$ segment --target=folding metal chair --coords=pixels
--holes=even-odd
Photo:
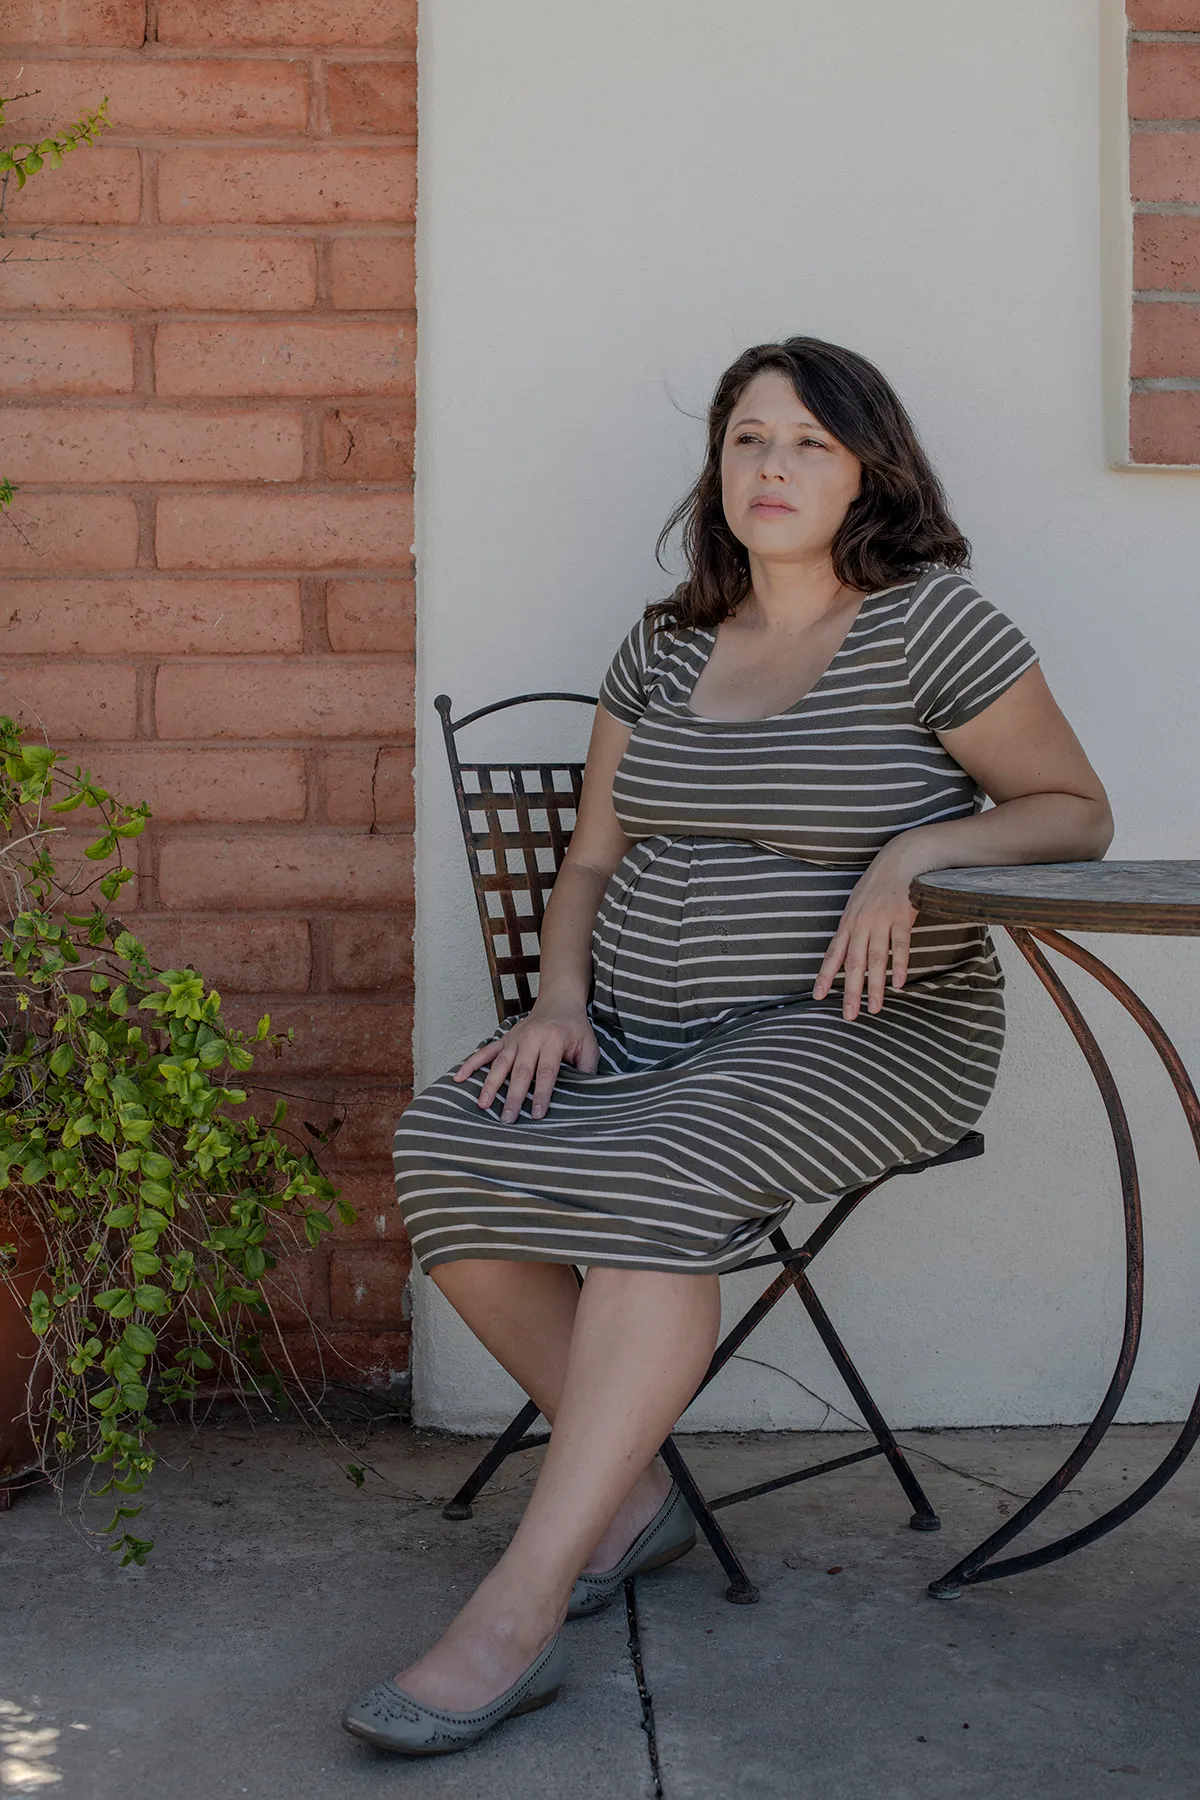
[[[536,693],[499,701],[453,721],[451,697],[442,694],[433,702],[441,718],[499,1021],[528,1010],[536,996],[538,942],[546,901],[571,838],[582,788],[583,763],[533,761],[463,762],[458,754],[457,733],[481,719],[510,708],[543,702],[577,702],[594,708],[594,697],[568,693]],[[946,1153],[892,1170],[837,1200],[803,1244],[795,1247],[781,1228],[771,1233],[772,1252],[741,1263],[739,1269],[781,1264],[775,1278],[720,1343],[696,1394],[703,1391],[779,1301],[795,1292],[876,1441],[869,1447],[706,1501],[672,1438],[660,1452],[730,1581],[725,1598],[734,1603],[756,1602],[759,1593],[713,1514],[723,1508],[877,1456],[885,1457],[913,1509],[909,1524],[914,1531],[938,1531],[941,1522],[811,1285],[807,1267],[869,1194],[894,1177],[983,1155],[984,1139],[973,1131]],[[449,1521],[471,1518],[475,1499],[509,1454],[547,1442],[550,1434],[532,1432],[540,1413],[532,1400],[523,1407],[442,1512]]]

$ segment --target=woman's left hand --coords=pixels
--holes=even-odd
[[[814,986],[814,998],[819,1001],[828,996],[839,969],[844,972],[843,1018],[851,1021],[859,1015],[865,981],[868,1013],[878,1013],[883,1004],[890,955],[893,990],[902,989],[907,976],[911,934],[917,915],[908,898],[911,881],[930,866],[912,842],[916,831],[899,835],[881,850],[851,893],[838,928],[830,942]]]

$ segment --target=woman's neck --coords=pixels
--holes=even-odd
[[[751,587],[736,614],[740,626],[782,636],[803,632],[856,605],[861,595],[840,581],[827,554],[808,563],[769,561],[750,555]]]

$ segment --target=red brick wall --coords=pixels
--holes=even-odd
[[[0,94],[40,90],[10,113],[8,142],[66,122],[107,93],[113,130],[13,198],[0,267],[0,470],[22,489],[0,536],[1,709],[25,713],[126,797],[154,807],[126,913],[162,960],[194,962],[223,993],[238,1023],[267,1011],[297,1038],[265,1076],[306,1099],[292,1108],[296,1125],[348,1110],[330,1167],[360,1210],[360,1224],[301,1270],[310,1309],[326,1338],[325,1367],[334,1378],[383,1380],[408,1364],[401,1301],[408,1260],[386,1170],[390,1131],[410,1075],[413,620],[411,551],[414,330],[415,0],[0,0]]]
[[[1134,286],[1130,439],[1132,460],[1137,464],[1200,464],[1200,0],[1128,0],[1131,189],[1134,205]]]

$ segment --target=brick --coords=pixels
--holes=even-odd
[[[122,137],[135,133],[166,133],[191,136],[306,131],[309,111],[309,79],[307,65],[300,61],[171,59],[156,57],[108,62],[93,60],[25,61],[19,87],[33,97],[22,103],[16,124],[24,138],[42,135],[94,107],[99,96],[109,96],[108,117],[112,131]]]
[[[1129,22],[1134,29],[1157,31],[1186,30],[1200,31],[1200,0],[1128,0],[1127,10]]]
[[[1131,454],[1133,462],[1141,464],[1200,464],[1200,390],[1169,391],[1135,392],[1131,397]]]
[[[387,134],[415,138],[417,134],[417,64],[411,60],[329,63],[326,73],[329,118],[333,133],[349,135]]]
[[[295,481],[303,474],[305,426],[299,412],[242,411],[206,412],[168,410],[59,407],[10,410],[0,414],[0,465],[11,479],[45,483],[134,482]]]
[[[285,1384],[307,1383],[323,1393],[329,1381],[369,1389],[387,1397],[398,1389],[410,1363],[411,1333],[407,1325],[392,1331],[355,1330],[322,1324],[318,1333],[311,1325],[275,1336],[273,1343],[270,1334],[264,1336],[263,1353]]]
[[[138,234],[95,238],[10,237],[6,256],[0,260],[0,309],[19,310],[187,309],[197,311],[305,311],[314,305],[317,291],[315,246],[310,242],[282,238],[196,237],[157,232],[152,238]]]
[[[312,957],[308,922],[294,919],[206,919],[140,916],[128,919],[129,928],[145,945],[157,967],[195,967],[220,993],[306,992],[310,981]]]
[[[415,246],[412,236],[381,236],[377,237],[338,237],[330,246],[331,289],[332,303],[336,309],[352,311],[387,310],[411,310],[415,304]]]
[[[310,149],[182,149],[164,152],[159,165],[159,211],[164,222],[183,224],[235,223],[280,224],[398,223],[412,220],[415,208],[416,169],[415,150],[404,148],[321,148]]]
[[[169,837],[160,842],[159,888],[165,906],[196,910],[244,910],[332,906],[391,905],[411,891],[412,840],[405,836],[372,836],[309,829],[293,832],[194,833]]]
[[[330,1316],[334,1321],[371,1326],[401,1326],[404,1307],[404,1291],[412,1264],[406,1249],[363,1249],[335,1248],[330,1259]]]
[[[96,863],[85,856],[86,848],[95,843],[98,833],[74,830],[54,840],[53,853],[58,880],[67,891],[74,904],[68,904],[66,898],[60,899],[59,909],[77,914],[88,910],[96,903],[104,904],[98,885],[104,875],[122,866],[122,856],[118,854]],[[119,904],[121,911],[135,911],[138,904],[138,882],[136,874],[120,890]],[[126,844],[124,851],[124,866],[137,870],[137,844]]]
[[[140,219],[142,202],[141,159],[137,149],[96,145],[69,157],[60,170],[40,174],[17,193],[10,192],[7,210],[9,223],[14,226],[37,224],[132,225]]]
[[[146,0],[6,0],[0,16],[0,44],[53,45],[76,49],[84,47],[141,47],[146,33]]]
[[[303,647],[299,586],[295,582],[140,579],[95,581],[24,580],[0,583],[0,631],[8,654],[120,654],[135,650],[141,654],[283,653]]]
[[[4,325],[0,333],[0,386],[10,397],[17,394],[100,396],[128,394],[133,388],[133,341],[131,328],[123,323],[21,321]]]
[[[1131,372],[1135,378],[1200,376],[1200,303],[1135,302],[1133,310],[1133,328]]]
[[[1138,214],[1134,220],[1135,266],[1134,285],[1136,290],[1200,291],[1200,217],[1183,215]]]
[[[417,0],[339,0],[335,6],[328,0],[161,0],[157,35],[161,43],[197,46],[210,45],[304,45],[366,49],[415,49]]]
[[[332,648],[336,651],[412,652],[415,644],[415,595],[413,581],[331,581],[327,588],[327,629]]]
[[[414,389],[413,331],[409,325],[393,322],[297,321],[282,323],[165,323],[158,329],[156,351],[157,393],[164,397],[340,397],[358,394],[412,396]]]
[[[412,1006],[404,1003],[355,1001],[334,997],[303,1000],[281,997],[273,1003],[270,998],[252,1001],[234,997],[224,1010],[230,1024],[253,1031],[264,1010],[270,1013],[274,1033],[295,1032],[294,1042],[280,1044],[278,1056],[269,1045],[256,1048],[255,1078],[272,1084],[295,1073],[346,1076],[384,1076],[404,1085],[411,1082]]]
[[[1131,119],[1180,120],[1200,117],[1200,45],[1187,42],[1135,42],[1129,46],[1129,108]]]
[[[156,683],[156,717],[159,736],[166,739],[293,739],[411,738],[413,720],[412,665],[398,659],[386,663],[319,656],[288,661],[183,661],[161,665]]]
[[[398,913],[393,915],[341,915],[332,921],[332,972],[335,989],[345,993],[376,992],[392,988],[411,989],[413,974],[413,920],[411,914]]]
[[[98,663],[20,663],[10,660],[0,672],[0,711],[34,724],[54,742],[85,740],[118,740],[132,737],[137,727],[136,672],[132,667]]]
[[[289,1083],[289,1110],[285,1124],[295,1137],[313,1150],[322,1167],[329,1170],[332,1179],[342,1181],[341,1165],[366,1162],[387,1164],[396,1123],[412,1097],[409,1090],[390,1083],[353,1083],[339,1076],[317,1081],[300,1079]],[[271,1089],[250,1090],[250,1109],[262,1120],[270,1120],[277,1096]],[[323,1144],[306,1128],[311,1123],[319,1134],[340,1118],[342,1123],[332,1139]]]
[[[414,416],[411,408],[347,404],[326,415],[323,427],[326,472],[331,479],[367,482],[374,481],[413,481]]]
[[[134,501],[128,496],[73,494],[19,494],[12,508],[0,516],[0,571],[40,572],[73,568],[95,570],[128,568],[136,561],[139,531]]]
[[[379,1169],[338,1173],[335,1178],[347,1202],[354,1207],[358,1215],[356,1223],[340,1228],[339,1241],[376,1246],[406,1244],[404,1225],[397,1205],[394,1181],[390,1166]]]
[[[381,749],[329,751],[325,759],[326,804],[328,818],[331,824],[414,829],[413,751]]]
[[[1131,189],[1134,200],[1152,203],[1200,203],[1200,132],[1134,131],[1130,141]]]
[[[295,495],[191,494],[164,498],[158,502],[158,562],[163,569],[392,567],[410,560],[412,536],[412,495],[394,493],[358,495],[311,493]]]
[[[311,1321],[328,1317],[328,1251],[295,1248],[288,1252],[275,1245],[274,1252],[278,1258],[277,1266],[262,1278],[262,1290],[270,1305],[275,1326],[285,1331],[304,1327]]]
[[[149,802],[157,822],[208,823],[298,822],[306,816],[306,785],[303,753],[299,750],[176,749],[161,743],[97,754],[91,764],[104,785],[124,799]]]

